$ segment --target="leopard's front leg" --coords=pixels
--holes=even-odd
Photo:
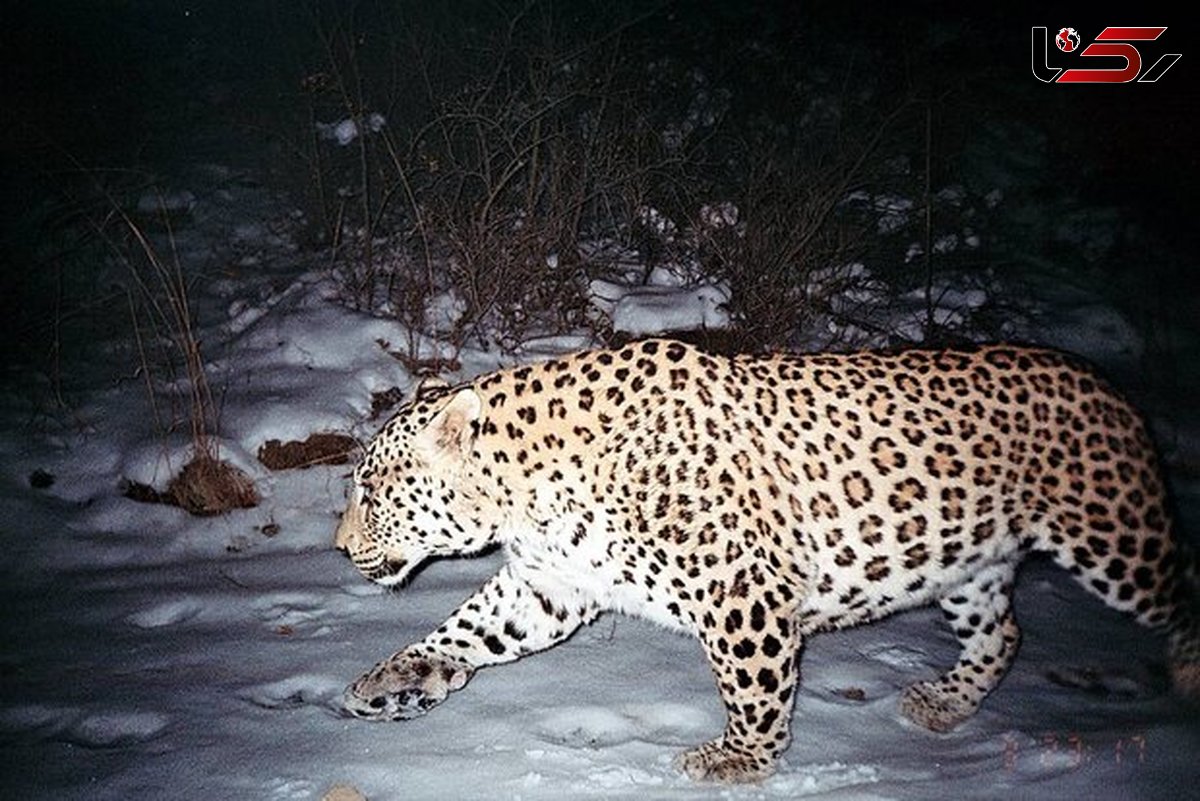
[[[722,736],[680,755],[675,764],[692,778],[732,784],[761,781],[774,773],[777,758],[790,744],[791,718],[799,676],[799,656],[803,640],[797,630],[793,607],[779,608],[752,593],[749,597],[726,597],[723,607],[701,634],[727,713],[727,724]]]
[[[525,655],[548,648],[568,638],[579,626],[596,615],[594,607],[558,603],[535,590],[506,566],[463,604],[433,633],[376,665],[347,688],[343,700],[346,711],[360,718],[371,720],[398,720],[418,717],[445,700],[450,692],[461,689],[479,667],[513,661]]]

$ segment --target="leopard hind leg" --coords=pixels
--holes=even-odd
[[[1000,563],[983,569],[942,597],[938,603],[962,646],[958,660],[950,670],[933,680],[915,683],[904,691],[901,698],[901,712],[910,720],[933,731],[942,732],[952,729],[975,713],[986,696],[996,688],[1014,659],[1021,636],[1012,609],[1012,592],[1015,569],[1014,564]]]

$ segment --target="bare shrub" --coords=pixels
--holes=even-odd
[[[871,127],[861,124],[841,129],[832,143],[802,141],[794,132],[770,145],[744,145],[762,151],[761,159],[749,165],[744,187],[738,198],[739,224],[714,226],[704,219],[696,220],[697,250],[706,274],[727,282],[732,290],[730,309],[733,321],[749,350],[785,348],[795,331],[806,329],[817,315],[830,311],[825,298],[814,294],[813,273],[849,261],[861,252],[867,235],[860,222],[838,213],[851,191],[871,180],[885,135],[909,107],[903,103]]]
[[[139,482],[123,481],[119,491],[126,498],[143,503],[155,503],[177,506],[196,516],[215,516],[232,510],[257,506],[261,499],[253,482],[243,471],[228,462],[203,455],[194,456],[169,483],[166,491],[160,491],[151,486]]]
[[[193,310],[190,282],[176,253],[173,226],[179,215],[155,190],[142,198],[157,198],[157,214],[143,201],[139,201],[140,215],[137,219],[101,186],[101,192],[109,203],[109,213],[101,220],[92,220],[92,229],[130,278],[127,298],[137,359],[159,435],[166,437],[176,429],[176,418],[165,419],[155,376],[166,374],[170,400],[182,400],[184,420],[191,440],[191,458],[162,493],[140,486],[126,487],[125,494],[136,499],[172,503],[198,515],[218,514],[231,509],[256,506],[260,499],[251,479],[236,467],[221,459],[218,438],[219,407],[210,387]],[[168,253],[165,257],[147,229],[146,220],[155,219]]]
[[[589,310],[589,279],[626,275],[628,253],[636,251],[647,279],[659,265],[699,265],[706,278],[727,282],[738,335],[750,349],[784,346],[821,311],[808,277],[857,254],[871,231],[841,208],[849,193],[874,181],[880,160],[913,143],[910,130],[896,135],[909,103],[879,102],[885,87],[852,58],[840,79],[816,74],[773,44],[739,54],[728,85],[700,61],[657,46],[655,35],[671,28],[665,6],[588,2],[585,15],[539,0],[513,5],[465,2],[472,9],[470,27],[460,25],[461,14],[391,4],[313,5],[314,46],[300,80],[310,135],[300,150],[330,250],[330,268],[340,279],[348,304],[395,317],[411,331],[404,358],[415,363],[427,357],[430,339],[449,344],[451,359],[468,340],[511,350],[532,336],[590,329],[601,339],[608,333]],[[698,231],[698,239],[667,241],[647,218],[649,211],[683,223],[711,200],[734,200],[743,220],[736,230]],[[320,138],[314,125],[339,119],[359,133],[340,146]],[[609,266],[586,254],[616,253],[623,259]],[[706,43],[720,51],[730,46],[710,30]],[[765,100],[787,110],[747,111]]]
[[[169,484],[166,494],[170,501],[192,514],[202,516],[216,515],[235,509],[255,507],[259,503],[260,497],[251,479],[240,469],[225,461],[202,454],[193,458]]]
[[[409,20],[400,6],[372,20],[395,36],[356,37],[363,19],[334,11],[315,16],[318,42],[303,96],[313,119],[367,120],[376,110],[387,116],[387,124],[364,133],[341,148],[316,136],[297,149],[313,184],[308,196],[321,199],[316,214],[328,232],[332,265],[352,306],[397,316],[410,329],[460,346],[471,338],[494,333],[500,347],[514,347],[531,333],[557,333],[587,325],[588,265],[579,257],[580,239],[627,230],[638,206],[682,193],[689,153],[686,137],[664,144],[644,66],[621,34],[655,9],[631,15],[627,9],[587,30],[575,30],[575,17],[552,4],[533,2],[513,7],[481,5],[469,36],[456,21],[429,10]],[[455,308],[453,320],[435,312],[439,297]],[[407,358],[420,356],[412,340]]]
[[[463,302],[463,313],[452,338],[459,343],[486,330],[497,332],[500,346],[513,347],[531,332],[560,332],[586,325],[586,267],[579,258],[579,241],[602,223],[610,229],[631,218],[637,189],[653,172],[668,172],[677,157],[659,152],[645,129],[646,113],[636,96],[624,91],[628,75],[619,75],[611,47],[597,43],[563,53],[548,35],[532,52],[517,48],[518,20],[494,44],[482,81],[429,101],[435,117],[407,143],[404,157],[396,149],[396,173],[408,188],[416,175],[421,253],[428,259],[431,247],[442,249],[449,263],[448,287]]]

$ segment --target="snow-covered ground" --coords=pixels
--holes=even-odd
[[[222,398],[221,453],[253,475],[264,498],[259,507],[202,519],[168,506],[134,503],[116,491],[123,479],[162,487],[186,457],[186,440],[154,434],[142,382],[96,379],[77,405],[50,418],[30,414],[29,393],[13,383],[0,400],[0,507],[6,559],[1,562],[0,785],[8,799],[319,799],[337,783],[354,786],[370,799],[744,798],[907,799],[1019,798],[1170,799],[1194,795],[1200,724],[1166,689],[1159,639],[1088,598],[1054,568],[1035,562],[1021,574],[1017,609],[1026,636],[1015,669],[977,716],[953,734],[935,735],[908,724],[897,712],[898,693],[908,682],[933,676],[954,659],[956,644],[934,609],[916,611],[864,628],[816,637],[806,649],[792,745],[777,775],[759,786],[728,788],[691,783],[670,766],[676,752],[720,733],[724,713],[698,644],[641,621],[607,615],[557,649],[476,675],[468,688],[422,719],[396,724],[368,724],[339,715],[341,689],[376,661],[428,632],[497,568],[499,556],[432,563],[399,593],[368,584],[330,544],[346,485],[347,465],[269,473],[253,456],[266,439],[301,439],[316,431],[343,431],[366,439],[383,420],[369,421],[372,393],[411,385],[412,376],[379,344],[407,342],[400,324],[353,312],[338,304],[329,278],[245,212],[258,207],[250,189],[186,195],[192,222],[176,234],[185,268],[204,269],[220,247],[225,268],[197,289],[205,343],[227,343],[210,356],[211,380]],[[607,283],[597,306],[631,332],[648,330],[655,319],[721,321],[721,286],[674,286],[665,276],[638,289]],[[1043,337],[1082,351],[1122,373],[1139,347],[1112,308],[1062,295],[1040,318],[1058,321]],[[513,361],[513,357],[467,349],[459,354],[462,377]],[[1200,491],[1193,476],[1175,481],[1186,525],[1200,517]],[[538,342],[537,357],[580,345],[576,337]],[[980,296],[964,290],[958,312],[968,313]],[[35,470],[54,477],[49,487],[30,486]]]

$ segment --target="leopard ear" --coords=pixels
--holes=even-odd
[[[432,457],[466,456],[477,433],[477,424],[481,415],[482,403],[474,388],[467,387],[458,391],[449,400],[434,416],[418,436],[419,445]]]

